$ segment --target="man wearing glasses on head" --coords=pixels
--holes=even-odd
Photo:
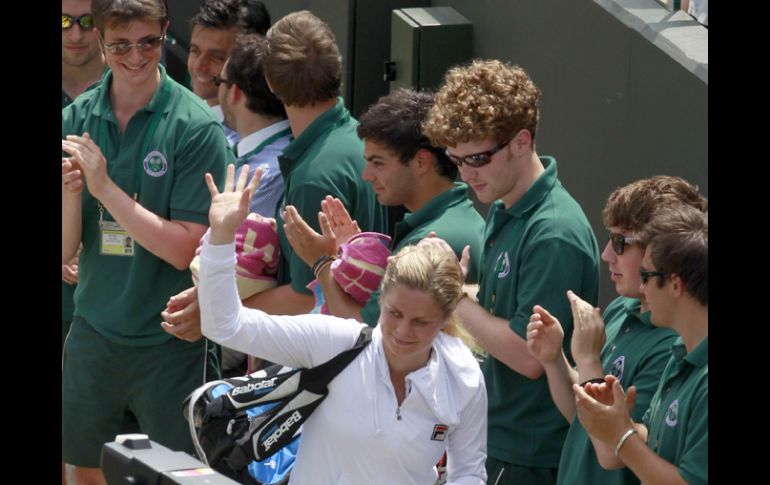
[[[543,367],[527,350],[526,329],[533,306],[539,304],[548,307],[565,325],[565,351],[569,352],[572,323],[570,305],[564,296],[569,288],[594,305],[598,299],[599,265],[598,245],[583,210],[558,181],[555,158],[537,155],[535,144],[540,92],[523,69],[494,60],[478,61],[448,71],[423,129],[434,145],[447,147],[447,154],[458,167],[462,179],[472,187],[480,201],[492,205],[488,214],[482,260],[480,264],[478,301],[463,297],[456,309],[466,328],[490,356],[482,364],[489,397],[487,473],[490,484],[555,484],[561,449],[568,426],[551,399]],[[467,251],[462,260],[467,265]]]
[[[201,99],[171,79],[160,64],[162,44],[169,24],[164,0],[92,0],[92,14],[109,69],[99,86],[83,94],[62,112],[62,262],[69,261],[82,241],[80,282],[75,293],[75,311],[72,327],[64,347],[62,401],[62,444],[64,461],[74,465],[77,484],[105,483],[99,465],[101,445],[119,435],[126,410],[135,416],[142,432],[171,449],[192,451],[188,428],[179,410],[185,396],[213,374],[206,371],[206,339],[191,342],[175,339],[160,329],[160,315],[169,297],[190,285],[189,263],[206,228],[210,198],[203,176],[209,171],[221,185],[226,161],[232,157],[222,127]],[[130,236],[132,247],[124,246]]]

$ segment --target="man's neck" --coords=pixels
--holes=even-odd
[[[686,301],[682,301],[679,311],[674,312],[672,316],[672,321],[674,321],[674,329],[682,338],[688,353],[692,352],[708,335],[708,307],[701,304],[691,296],[685,294]]]
[[[204,101],[211,107],[217,106],[219,103],[217,98],[215,97],[207,99]]]
[[[410,199],[404,202],[404,206],[413,213],[418,211],[436,197],[449,190],[454,188],[454,183],[450,180],[435,173],[422,178],[417,185],[415,192]]]
[[[509,208],[516,204],[526,193],[533,184],[545,170],[545,169],[536,152],[534,150],[526,153],[521,159],[513,161],[511,170],[515,170],[514,185],[509,192],[502,197],[502,200],[505,208]]]
[[[329,100],[315,103],[301,107],[286,106],[287,117],[291,127],[294,138],[298,138],[305,129],[322,114],[335,106],[337,102],[336,97]]]
[[[255,114],[253,112],[249,112],[249,114],[243,115],[237,115],[235,121],[236,126],[234,127],[238,133],[239,137],[243,139],[252,134],[276,123],[282,120],[282,118],[278,117]]]
[[[100,79],[105,69],[104,56],[100,54],[94,57],[90,62],[82,66],[71,66],[62,62],[62,89],[73,99],[81,94],[90,86]]]
[[[156,75],[153,80],[145,85],[138,88],[120,83],[113,76],[110,91],[111,104],[114,112],[131,115],[148,104],[154,95],[160,83],[161,77],[160,69],[157,69]]]

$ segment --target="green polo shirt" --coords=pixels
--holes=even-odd
[[[109,95],[112,78],[111,71],[107,71],[99,87],[83,94],[72,104],[62,111],[62,136],[89,132],[104,154],[111,179],[129,195],[139,190],[138,201],[146,209],[165,219],[187,221],[207,225],[210,196],[203,174],[210,172],[221,186],[229,150],[222,127],[208,107],[195,95],[167,76],[165,69],[159,65],[162,77],[159,87],[150,102],[132,117],[123,134],[119,132]],[[100,254],[99,210],[97,200],[89,193],[87,183],[83,193],[82,237],[83,249],[79,261],[79,283],[75,294],[76,316],[82,317],[106,338],[120,344],[140,346],[156,345],[175,338],[162,330],[160,312],[164,309],[169,297],[190,286],[192,276],[187,268],[181,272],[135,243],[135,256],[109,256]],[[156,131],[149,140],[144,139],[155,111],[161,113]],[[114,220],[105,209],[104,220]],[[146,143],[147,153],[141,153]],[[135,175],[139,175],[139,187]]]
[[[564,348],[568,355],[572,326],[572,315],[566,293],[569,289],[593,305],[597,303],[599,279],[599,249],[590,225],[583,211],[558,180],[555,160],[551,157],[541,157],[545,170],[517,203],[506,210],[500,200],[491,205],[487,219],[480,277],[479,304],[496,316],[509,320],[510,329],[526,340],[526,329],[534,304],[541,304],[559,319],[565,331]],[[520,466],[554,468],[558,466],[562,446],[569,424],[558,411],[551,398],[545,373],[535,381],[527,378],[491,356],[481,363],[488,389],[488,455],[499,460]]]
[[[74,292],[76,288],[76,284],[69,284],[62,281],[62,321],[68,322],[72,320],[74,309]],[[62,89],[62,110],[72,103],[72,100],[66,92]],[[99,84],[99,80],[85,90],[88,91],[95,88]]]
[[[650,320],[650,311],[640,314],[640,300],[618,296],[604,311],[606,341],[601,353],[602,366],[606,373],[616,376],[627,390],[632,384],[637,390],[636,404],[631,418],[635,421],[640,421],[657,387],[662,373],[671,355],[671,346],[677,337],[673,330],[653,326]],[[557,483],[566,485],[578,483],[584,484],[621,485],[640,484],[639,479],[628,469],[606,470],[601,467],[590,439],[579,419],[573,419],[564,443],[559,469]]]
[[[642,420],[648,429],[648,446],[657,454],[669,462],[677,466],[683,479],[692,485],[706,485],[708,481],[708,337],[707,337],[688,354],[681,338],[677,339],[672,347],[672,355],[663,373],[658,387],[649,407]]]
[[[391,243],[392,253],[396,254],[403,247],[417,243],[433,231],[450,245],[459,258],[465,245],[471,245],[471,265],[468,278],[469,282],[475,282],[477,272],[474,268],[479,260],[483,242],[484,220],[476,210],[468,196],[468,185],[455,181],[454,187],[436,196],[416,212],[405,214],[403,221],[396,223]],[[361,314],[365,322],[372,327],[377,325],[380,313],[379,300],[379,290],[377,290],[362,309]]]
[[[294,291],[304,294],[313,294],[305,286],[314,279],[311,268],[296,254],[286,238],[281,214],[285,205],[293,205],[304,220],[319,233],[318,213],[321,209],[321,201],[328,195],[339,198],[363,231],[385,233],[387,220],[385,209],[377,201],[370,184],[364,182],[361,176],[365,163],[363,156],[363,143],[356,133],[357,122],[344,106],[342,98],[338,98],[336,105],[319,116],[295,139],[291,141],[279,158],[279,166],[285,182],[285,190],[276,215],[281,252],[278,275],[278,285],[290,284]]]

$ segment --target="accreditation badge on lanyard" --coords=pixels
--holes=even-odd
[[[104,215],[105,207],[98,201],[99,217],[100,254],[110,256],[124,256],[133,257],[135,253],[135,242],[125,229],[115,221],[104,221]],[[163,84],[160,96],[160,100],[150,120],[148,130],[145,135],[140,153],[146,153],[150,142],[154,135],[170,93],[170,83],[162,80]],[[135,165],[134,170],[135,175],[134,200],[138,200],[141,184],[141,170],[137,170]],[[100,146],[105,146],[103,137],[106,136],[107,127],[106,122],[102,119],[99,136]]]
[[[99,223],[100,245],[100,254],[111,256],[133,256],[135,248],[133,239],[123,227],[118,223],[114,221],[105,221],[103,218],[104,208],[99,202]]]

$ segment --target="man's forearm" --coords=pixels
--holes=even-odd
[[[680,474],[678,467],[656,454],[646,445],[646,436],[639,434],[631,435],[624,443],[620,449],[619,456],[625,465],[629,467],[644,485],[687,485],[687,483]]]
[[[562,350],[560,357],[555,362],[543,365],[545,370],[552,399],[561,413],[568,422],[572,422],[575,416],[575,400],[572,385],[578,383],[578,372],[571,367]]]
[[[479,305],[468,298],[462,298],[457,307],[457,311],[463,325],[474,338],[479,345],[491,355],[517,372],[531,379],[538,379],[543,373],[545,368],[529,353],[525,340],[510,329],[508,321],[490,314]]]
[[[111,185],[99,194],[100,201],[113,219],[139,244],[153,254],[180,270],[186,269],[194,257],[200,238],[206,230],[206,226],[201,224],[167,220],[145,208],[114,184]]]

